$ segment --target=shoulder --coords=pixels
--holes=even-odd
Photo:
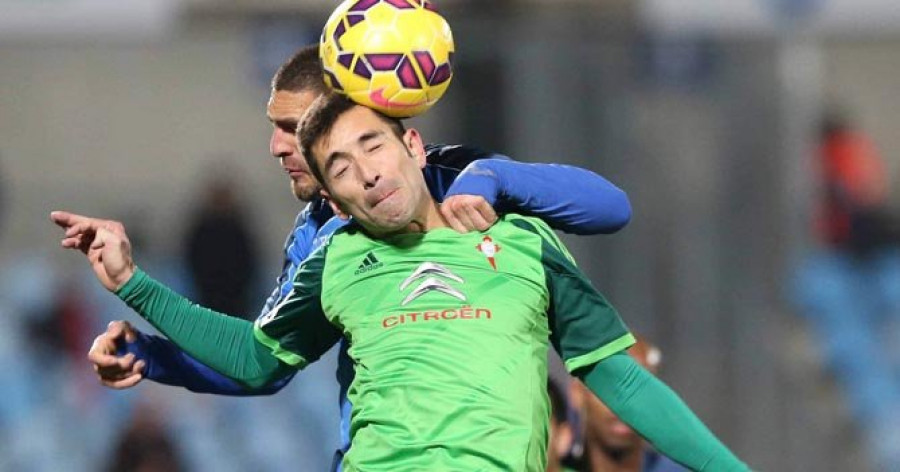
[[[542,259],[553,260],[566,263],[574,263],[574,260],[568,250],[554,230],[544,221],[540,218],[515,214],[505,214],[498,222],[495,226],[501,224],[512,227],[521,234],[524,233],[534,236],[534,241],[540,241],[540,251],[542,255]]]
[[[555,240],[555,234],[549,225],[540,218],[512,213],[507,213],[498,220],[498,224],[502,224],[517,228],[522,231],[525,231],[536,234],[542,237],[546,237],[552,235]]]
[[[507,158],[504,156],[470,146],[457,144],[438,144],[432,143],[425,145],[426,159],[428,164],[451,168],[461,170],[475,160],[490,158]]]
[[[320,246],[316,250],[314,254],[323,259],[327,258],[329,263],[337,258],[342,258],[358,252],[371,245],[373,241],[361,228],[355,221],[351,220],[331,233],[323,236],[323,240]]]

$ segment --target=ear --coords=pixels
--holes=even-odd
[[[328,191],[323,188],[320,191],[321,196],[327,200],[330,206],[335,214],[342,219],[346,220],[350,218],[350,215],[343,210],[338,203],[335,202],[328,192]]]
[[[408,128],[404,134],[403,139],[404,144],[412,157],[416,160],[419,167],[423,169],[426,163],[424,144],[420,133],[415,128]]]

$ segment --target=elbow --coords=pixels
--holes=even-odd
[[[253,378],[241,379],[237,381],[248,391],[246,393],[253,395],[268,395],[273,394],[281,390],[287,384],[287,379],[283,378],[259,377]]]
[[[235,380],[243,386],[247,395],[270,395],[276,393],[289,383],[296,371],[280,363],[276,368],[264,372],[260,372],[255,376],[248,376]]]
[[[565,230],[576,235],[610,234],[615,233],[627,226],[631,220],[632,214],[632,209],[627,193],[616,188],[613,194],[607,194],[607,198],[596,202],[603,206],[594,208],[591,215],[586,215],[583,221],[589,224],[575,224]]]
[[[620,190],[620,194],[615,205],[614,204],[611,210],[610,221],[608,227],[610,233],[616,232],[628,225],[631,220],[632,214],[632,208],[628,197],[625,192]]]

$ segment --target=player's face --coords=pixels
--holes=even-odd
[[[311,173],[306,162],[300,152],[296,136],[297,127],[300,119],[312,102],[318,95],[311,91],[292,92],[288,91],[272,91],[267,107],[267,116],[273,126],[273,130],[269,145],[271,154],[278,159],[285,172],[290,176],[292,191],[296,197],[302,200],[309,201],[318,194],[320,187],[319,183]]]
[[[384,235],[404,230],[412,221],[426,211],[430,198],[421,170],[425,163],[425,153],[420,135],[413,129],[407,130],[401,138],[397,136],[389,125],[368,108],[356,106],[343,114],[338,118],[329,134],[318,141],[313,148],[317,164],[322,171],[329,197],[338,208],[340,213],[352,215],[368,230],[376,235]]]

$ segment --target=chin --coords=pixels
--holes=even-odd
[[[303,201],[311,201],[317,196],[319,192],[319,188],[315,186],[305,185],[298,182],[292,181],[291,187],[292,191],[296,198]]]

